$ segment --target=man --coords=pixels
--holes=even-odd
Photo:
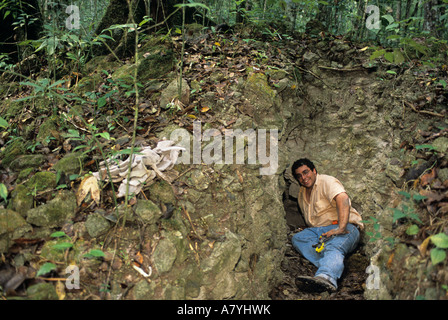
[[[308,227],[293,236],[292,243],[295,249],[318,268],[314,277],[299,276],[296,280],[297,285],[303,289],[319,292],[328,291],[332,292],[337,290],[337,281],[343,273],[345,256],[356,248],[360,237],[359,228],[363,228],[360,215],[351,205],[350,200],[343,186],[339,180],[329,175],[318,174],[314,164],[306,158],[295,161],[291,168],[293,176],[299,183],[298,203]],[[315,249],[321,235],[324,240],[324,246],[317,246],[321,251]]]

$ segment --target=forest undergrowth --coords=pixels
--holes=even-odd
[[[448,240],[448,162],[446,158],[448,126],[446,122],[447,88],[448,67],[442,63],[422,63],[417,57],[400,63],[405,58],[402,54],[323,33],[286,39],[274,30],[252,34],[243,30],[229,33],[194,33],[190,38],[160,36],[141,43],[136,43],[136,56],[118,60],[112,56],[86,64],[84,70],[74,70],[66,60],[65,74],[52,74],[52,65],[39,58],[33,63],[42,63],[39,71],[26,76],[15,72],[3,75],[8,78],[1,86],[3,101],[0,113],[2,160],[0,194],[3,208],[10,208],[12,196],[19,186],[27,183],[39,172],[56,171],[56,181],[50,185],[35,185],[32,191],[32,208],[51,201],[59,190],[64,190],[79,194],[81,186],[90,173],[98,171],[99,163],[112,155],[134,153],[132,149],[146,145],[155,146],[159,140],[156,136],[172,123],[191,131],[196,120],[222,131],[233,128],[240,114],[253,116],[256,110],[248,110],[233,89],[236,84],[242,83],[250,72],[270,74],[270,85],[275,88],[283,85],[274,75],[291,69],[297,84],[292,89],[300,92],[302,77],[320,77],[302,64],[308,48],[319,46],[325,52],[337,45],[344,45],[343,55],[352,56],[356,62],[345,66],[334,64],[319,67],[341,71],[358,68],[378,73],[378,77],[393,81],[405,73],[411,73],[415,78],[414,86],[426,89],[425,94],[403,105],[403,111],[434,119],[434,125],[426,131],[416,132],[412,139],[402,142],[402,152],[414,153],[416,160],[408,167],[403,167],[402,201],[392,210],[393,232],[386,238],[380,223],[374,217],[365,222],[370,226],[366,233],[365,242],[383,241],[395,249],[400,243],[410,246],[431,268],[432,277],[448,295],[448,276],[446,272]],[[4,298],[25,297],[27,289],[37,283],[60,283],[64,275],[57,267],[57,261],[48,259],[44,265],[40,254],[44,244],[51,239],[64,239],[57,249],[63,253],[61,259],[71,251],[77,232],[64,225],[55,235],[12,238],[13,244],[2,256],[0,278]],[[364,299],[367,259],[362,250],[354,253],[348,260],[347,271],[342,280],[341,290],[336,295],[310,296],[296,292],[291,282],[296,274],[312,273],[313,268],[288,245],[284,262],[285,280],[270,294],[273,299]],[[112,214],[122,200],[117,200],[113,184],[102,185],[100,202],[95,199],[96,185],[85,191],[91,196],[79,199],[74,221],[85,221],[90,213],[100,209]],[[104,276],[89,279],[91,287],[101,288],[111,270],[120,267],[109,265],[111,258],[103,254],[105,244],[112,246],[115,240],[110,236],[104,242],[102,247],[86,245],[91,259],[98,259]],[[175,63],[143,82],[139,81],[141,68],[131,66],[153,54],[158,45],[155,55],[162,59],[174,57]],[[183,99],[182,87],[177,98],[164,105],[159,104],[161,94],[167,81],[180,75],[189,84],[188,99]],[[73,151],[82,152],[81,166],[74,172],[57,171],[53,168],[59,160]],[[20,155],[33,155],[37,164],[22,166],[27,170],[11,170],[10,165]],[[386,262],[390,270],[398,275],[394,278],[398,289],[401,275],[398,265],[396,250],[392,249]],[[125,197],[125,206],[132,206],[138,198],[151,198],[146,187],[139,194]],[[71,298],[107,298],[107,289],[99,293],[92,291]],[[124,73],[132,76],[130,81],[114,78],[113,71],[128,66]],[[63,288],[56,286],[57,298],[62,299],[67,296]],[[228,104],[234,106],[236,112],[227,114],[223,111]],[[418,58],[423,54],[415,46],[409,45]],[[95,78],[95,86],[89,89],[86,80]],[[99,62],[105,66],[100,72],[93,72]],[[51,118],[54,125],[42,130]],[[123,262],[132,263],[130,257],[122,257]]]

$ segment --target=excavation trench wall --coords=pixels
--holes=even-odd
[[[296,181],[291,178],[290,167],[295,160],[305,157],[311,159],[316,165],[318,172],[335,176],[343,183],[352,201],[352,205],[362,214],[364,220],[377,219],[381,238],[371,242],[365,232],[373,232],[373,224],[367,224],[362,236],[361,246],[368,258],[370,265],[365,271],[370,274],[364,295],[367,299],[390,299],[400,295],[393,286],[391,281],[394,277],[386,267],[384,256],[389,257],[390,252],[383,255],[387,237],[392,235],[392,210],[400,201],[397,192],[403,189],[405,182],[405,169],[416,158],[402,150],[403,141],[414,141],[419,130],[426,130],[438,120],[425,119],[410,109],[405,107],[404,101],[416,101],[422,93],[410,87],[415,83],[409,71],[397,77],[380,70],[373,72],[367,68],[353,68],[346,58],[331,51],[326,59],[322,59],[322,52],[306,52],[301,71],[299,90],[294,92],[287,86],[285,90],[279,93],[282,98],[282,111],[285,118],[279,150],[280,160],[279,173],[279,187],[288,196],[296,197],[298,188]],[[297,220],[288,216],[292,229]],[[325,65],[339,65],[336,69]]]
[[[210,106],[217,113],[224,127],[232,122],[232,130],[278,129],[278,150],[278,166],[273,174],[263,175],[260,170],[261,164],[249,164],[247,157],[245,164],[180,164],[175,168],[181,173],[173,190],[179,195],[176,206],[183,209],[159,224],[153,223],[146,226],[149,262],[154,268],[153,281],[140,280],[131,290],[129,296],[138,299],[267,299],[272,290],[284,277],[281,267],[289,240],[288,235],[290,231],[282,200],[285,193],[295,197],[297,189],[289,174],[290,166],[297,158],[307,157],[314,161],[319,172],[335,176],[341,180],[352,200],[352,204],[366,220],[373,216],[381,222],[383,238],[393,231],[390,210],[397,196],[397,189],[402,186],[403,167],[411,161],[400,149],[401,141],[412,140],[415,130],[427,128],[429,122],[419,121],[416,113],[403,109],[402,98],[413,101],[418,93],[408,91],[413,77],[406,73],[397,78],[383,71],[371,72],[370,68],[356,67],[335,47],[334,51],[324,53],[318,50],[302,52],[300,66],[292,64],[281,70],[275,68],[247,73],[247,77],[234,82],[230,89],[233,93],[229,101],[210,100]],[[383,247],[382,241],[370,242],[363,237],[363,250],[379,271],[375,287],[368,287],[364,296],[373,299],[391,298],[389,276],[377,260]],[[159,200],[170,202],[170,190],[161,180],[150,187],[150,194]],[[162,131],[158,137],[169,137],[180,127],[173,125]],[[214,127],[203,123],[201,132]],[[203,141],[202,148],[211,143]],[[366,224],[366,231],[373,226]]]
[[[269,175],[260,175],[260,165],[214,165],[198,168],[185,176],[185,182],[191,186],[183,201],[194,219],[203,219],[206,223],[201,245],[209,251],[200,266],[202,280],[194,294],[186,297],[223,299],[228,298],[268,298],[270,290],[284,277],[280,269],[288,241],[288,224],[282,202],[285,193],[295,197],[298,187],[290,178],[290,165],[298,158],[307,157],[315,162],[319,172],[335,176],[341,180],[352,200],[352,204],[366,220],[370,217],[380,219],[384,238],[392,229],[390,210],[397,195],[397,190],[402,184],[403,164],[409,161],[400,150],[400,143],[416,130],[416,126],[410,126],[417,118],[412,112],[404,112],[399,96],[407,94],[406,74],[399,82],[395,79],[381,80],[377,74],[363,68],[347,71],[337,71],[318,67],[326,62],[311,53],[305,53],[306,59],[300,68],[251,73],[233,89],[241,95],[243,103],[233,129],[278,129],[278,167],[276,173]],[[374,299],[390,298],[387,286],[387,273],[380,273],[379,286],[367,287],[366,297]],[[377,266],[376,258],[382,250],[382,241],[371,243],[363,237],[362,245],[373,266]],[[223,121],[234,111],[232,105],[222,107]],[[218,237],[218,243],[209,237],[213,234]],[[426,126],[425,122],[419,122],[417,126]]]

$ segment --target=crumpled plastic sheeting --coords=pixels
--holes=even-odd
[[[129,184],[129,194],[138,194],[146,183],[154,179],[158,176],[166,180],[163,172],[172,169],[176,162],[180,151],[185,151],[184,147],[175,146],[173,141],[169,140],[161,140],[154,149],[148,146],[143,148],[136,154],[132,155],[132,160]],[[116,159],[107,159],[112,182],[121,182],[117,195],[118,198],[125,196],[126,192],[127,179],[129,164],[131,157],[123,161],[124,160]],[[105,160],[100,163],[100,171],[92,173],[98,180],[109,181]]]

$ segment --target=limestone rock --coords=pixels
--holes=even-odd
[[[88,234],[93,238],[103,235],[110,229],[111,225],[107,219],[102,216],[98,213],[93,213],[88,216],[86,221],[85,224]]]
[[[154,264],[156,268],[159,273],[165,273],[170,271],[176,259],[177,253],[176,247],[172,241],[168,238],[162,238],[159,242],[154,252],[153,256]]]
[[[32,230],[32,227],[25,220],[20,214],[12,210],[6,209],[0,209],[0,253],[6,252],[11,244],[12,246],[12,240],[19,238],[27,232]]]
[[[37,226],[50,227],[48,228],[58,227],[62,226],[66,221],[72,219],[74,216],[77,205],[76,201],[76,197],[74,193],[64,190],[63,190],[52,200],[36,208],[34,208],[28,211],[27,222]]]
[[[135,213],[142,219],[144,223],[152,224],[154,223],[161,217],[162,213],[159,207],[150,200],[138,200],[138,201],[135,208]]]
[[[241,245],[240,241],[236,235],[230,231],[227,231],[225,240],[216,244],[211,255],[202,261],[201,266],[202,270],[205,272],[221,273],[224,274],[233,270],[239,259],[241,255]]]
[[[10,169],[19,171],[20,170],[27,168],[33,167],[35,168],[40,166],[45,160],[45,156],[40,154],[35,154],[37,155],[23,155],[18,157],[14,160],[12,161],[10,165]]]
[[[82,167],[81,165],[84,159],[84,156],[80,153],[69,153],[59,160],[53,167],[54,170],[63,172],[66,174],[77,174],[81,171]]]
[[[164,109],[168,109],[169,108],[169,104],[175,100],[176,98],[180,100],[181,104],[188,105],[190,100],[190,88],[186,80],[182,79],[182,90],[180,99],[178,96],[178,81],[179,80],[175,79],[168,86],[168,87],[163,90],[161,95],[160,102],[160,107]]]
[[[52,283],[47,282],[43,282],[30,286],[27,290],[27,295],[29,299],[34,300],[58,300],[58,296],[55,287]]]

